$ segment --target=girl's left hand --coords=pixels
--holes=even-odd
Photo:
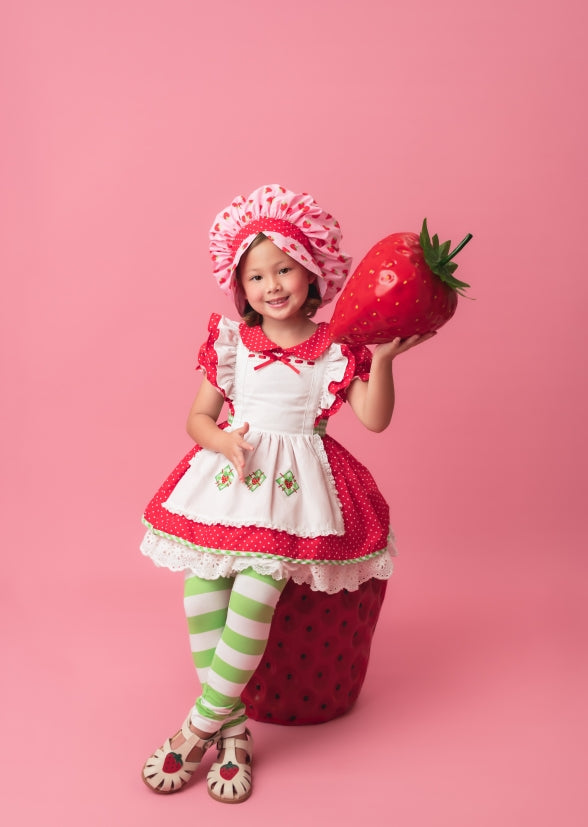
[[[347,399],[359,420],[370,430],[377,432],[381,432],[388,426],[393,412],[395,399],[392,363],[394,358],[400,354],[424,342],[433,337],[436,333],[432,332],[422,335],[414,335],[403,340],[399,337],[390,342],[377,345],[373,353],[368,382],[353,381],[348,390]]]
[[[418,345],[423,343],[436,335],[436,331],[425,334],[420,334],[414,335],[405,339],[398,337],[387,343],[383,344],[377,345],[374,351],[374,357],[381,359],[388,359],[391,361],[397,356]]]

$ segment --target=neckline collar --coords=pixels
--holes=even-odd
[[[260,325],[249,327],[244,322],[239,325],[239,331],[242,342],[249,350],[257,352],[265,352],[269,351],[290,354],[294,356],[302,356],[306,359],[316,359],[326,350],[330,343],[330,338],[328,334],[328,325],[323,322],[319,323],[311,336],[302,342],[290,348],[283,348],[268,338],[263,331]]]

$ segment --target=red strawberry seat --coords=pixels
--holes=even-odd
[[[289,582],[278,603],[264,657],[242,694],[248,715],[255,720],[286,725],[298,725],[322,723],[346,713],[356,701],[366,675],[372,638],[385,594],[387,581],[372,579],[353,592],[343,591],[331,595],[312,591],[310,587]]]

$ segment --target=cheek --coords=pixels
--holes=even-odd
[[[307,290],[309,290],[311,285],[316,282],[316,275],[306,271],[301,278],[301,285]]]
[[[248,282],[242,289],[244,297],[250,303],[254,303],[259,302],[262,296],[262,288],[259,282]]]
[[[236,296],[244,300],[248,299],[247,298],[247,292],[244,288],[242,282],[238,281],[237,280],[235,288],[235,292]]]

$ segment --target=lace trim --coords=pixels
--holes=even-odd
[[[343,508],[339,496],[335,480],[322,440],[316,440],[316,449],[322,468],[338,507],[342,521]],[[325,423],[325,431],[327,419],[322,419]],[[344,535],[344,526],[340,533]]]
[[[363,583],[373,578],[388,580],[393,572],[392,553],[388,548],[358,560],[342,561],[293,561],[277,556],[223,551],[193,547],[164,536],[159,536],[148,530],[141,544],[141,551],[158,566],[174,571],[184,571],[187,576],[196,575],[208,580],[232,576],[248,568],[252,568],[258,573],[272,577],[277,580],[289,578],[298,584],[308,584],[312,590],[332,594],[342,590],[355,591]]]
[[[393,534],[389,536],[387,547],[363,556],[345,560],[319,559],[296,559],[275,553],[241,551],[200,546],[182,538],[173,536],[155,528],[143,517],[142,522],[148,529],[146,536],[153,535],[171,542],[176,546],[189,548],[198,553],[209,553],[217,555],[253,558],[266,558],[299,565],[328,565],[345,566],[367,561],[392,550],[392,554],[396,554]]]

